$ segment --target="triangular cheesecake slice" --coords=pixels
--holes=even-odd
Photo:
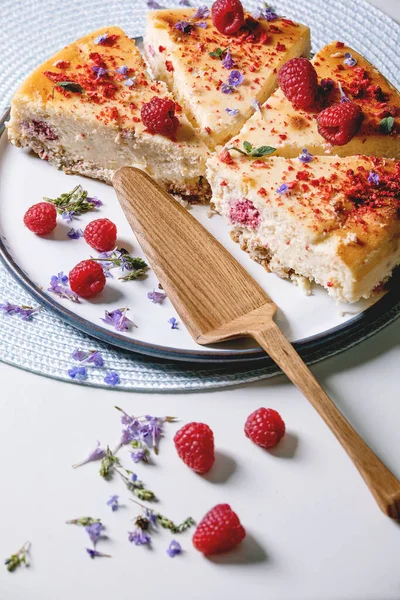
[[[254,158],[241,155],[233,161],[228,151],[223,150],[212,161],[208,174],[213,193],[213,202],[216,210],[227,218],[232,227],[232,236],[254,259],[282,277],[301,276],[324,286],[332,297],[348,302],[370,297],[374,289],[390,277],[392,271],[400,262],[400,161],[360,156],[342,158],[334,156],[313,156],[304,152],[300,158],[288,159],[277,157]]]
[[[313,154],[333,154],[341,156],[350,156],[358,154],[396,158],[400,158],[400,93],[369,62],[358,53],[341,42],[332,42],[316,54],[312,62],[317,72],[320,87],[318,100],[312,110],[303,110],[295,107],[285,96],[282,90],[278,89],[252,118],[247,122],[238,136],[228,144],[241,146],[245,140],[257,147],[266,145],[277,149],[273,156],[296,157],[304,147]],[[348,143],[333,146],[319,134],[316,118],[319,112],[335,103],[346,102],[348,99],[361,107],[363,114],[363,119],[360,129]]]
[[[133,41],[118,27],[107,27],[99,30],[66,47],[34,71],[22,85],[13,98],[8,133],[11,143],[17,146],[28,146],[42,158],[67,172],[85,175],[110,183],[113,173],[122,166],[130,165],[143,169],[169,191],[187,196],[194,200],[205,201],[209,198],[209,187],[204,177],[208,150],[196,134],[177,104],[175,116],[179,122],[175,133],[169,136],[150,131],[142,121],[141,108],[154,98],[171,98],[165,83],[153,81],[148,75],[145,64]]]
[[[224,143],[238,132],[257,107],[257,102],[263,103],[274,90],[277,84],[277,73],[280,67],[292,57],[308,56],[310,48],[310,33],[308,27],[283,18],[278,18],[271,21],[255,19],[246,13],[244,26],[236,33],[230,36],[222,34],[214,27],[210,13],[206,6],[196,10],[191,8],[159,10],[149,12],[145,37],[145,55],[155,77],[165,81],[174,93],[189,118],[210,148]]]

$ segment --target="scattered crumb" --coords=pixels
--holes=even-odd
[[[312,294],[312,289],[313,285],[311,281],[307,278],[296,274],[292,274],[293,275],[290,275],[291,282],[292,280],[306,296],[311,296]]]

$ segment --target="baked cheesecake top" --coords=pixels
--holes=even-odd
[[[352,261],[361,250],[363,255],[376,248],[395,231],[400,235],[400,161],[362,156],[344,158],[320,156],[311,156],[308,152],[295,159],[286,159],[281,157],[256,159],[240,156],[234,162],[226,150],[222,150],[214,165],[212,173],[214,191],[218,183],[225,195],[231,198],[230,218],[233,223],[255,229],[262,226],[259,212],[265,204],[276,210],[276,219],[283,213],[303,228],[308,230],[310,243],[321,243],[332,235],[339,236],[344,257]],[[243,210],[242,201],[249,203],[248,211]]]
[[[164,71],[167,81],[173,85],[175,92],[196,124],[217,143],[224,143],[258,107],[258,102],[262,102],[274,91],[278,69],[292,56],[308,55],[310,44],[309,28],[285,18],[271,16],[275,20],[256,19],[245,13],[244,26],[232,35],[223,35],[213,24],[209,9],[202,7],[196,10],[191,8],[159,10],[149,12],[145,42],[145,47],[149,62],[158,76]]]
[[[99,122],[108,125],[129,136],[139,136],[149,133],[141,119],[141,107],[155,96],[161,98],[170,97],[165,83],[151,80],[147,72],[145,63],[134,42],[119,27],[107,27],[94,32],[67,46],[40,66],[29,76],[16,93],[14,101],[23,96],[33,103],[39,103],[42,107],[51,106],[52,110],[60,114],[73,114],[76,119],[83,118],[91,120],[94,126]],[[173,142],[203,146],[178,104],[175,112],[180,124]]]
[[[268,99],[259,112],[246,123],[237,139],[232,143],[240,145],[245,139],[256,145],[267,144],[277,149],[276,155],[292,157],[298,154],[299,148],[306,147],[319,153],[326,152],[347,156],[353,154],[372,154],[396,158],[400,158],[400,143],[399,139],[400,123],[400,94],[384,77],[379,71],[357,52],[343,43],[336,41],[325,46],[314,58],[312,62],[318,75],[319,89],[315,105],[308,111],[296,107],[287,99],[280,88]],[[363,113],[363,119],[360,129],[350,141],[343,146],[331,146],[318,132],[316,117],[323,110],[335,103],[350,101],[360,106]]]

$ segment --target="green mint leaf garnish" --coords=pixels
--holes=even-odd
[[[391,116],[390,116],[383,118],[380,122],[380,129],[383,133],[388,134],[392,132],[394,125],[395,119]]]
[[[252,157],[256,158],[271,154],[277,149],[269,146],[262,146],[255,148],[249,141],[244,141],[243,146],[244,150],[241,149],[235,146],[229,147],[228,146],[227,150],[234,150],[245,156]]]
[[[226,48],[222,49],[218,47],[213,51],[208,53],[210,57],[222,59],[225,53],[228,51],[229,47],[229,46]]]
[[[54,92],[56,87],[60,87],[68,91],[75,92],[73,93],[83,94],[85,91],[83,87],[79,84],[74,82],[66,81],[60,81],[62,82],[58,82],[53,86],[52,91],[52,99],[54,99]]]

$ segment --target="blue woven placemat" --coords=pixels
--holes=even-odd
[[[142,391],[197,390],[220,387],[253,381],[267,377],[276,372],[275,368],[252,364],[236,364],[230,367],[220,367],[167,362],[120,351],[97,341],[67,325],[47,310],[43,309],[29,322],[21,321],[18,317],[0,316],[0,360],[19,367],[57,379],[70,380],[66,371],[74,364],[70,355],[75,348],[100,350],[105,360],[105,369],[91,368],[84,385],[105,386],[104,377],[107,370],[116,370],[121,377],[120,389]],[[0,111],[8,105],[12,94],[30,71],[64,45],[96,28],[113,24],[121,26],[131,37],[143,34],[147,5],[145,0],[90,0],[84,3],[79,0],[66,0],[63,4],[57,0],[1,0],[3,33],[0,37]],[[278,13],[311,26],[313,51],[336,38],[348,43],[371,60],[392,83],[400,88],[400,67],[398,59],[398,49],[400,45],[400,26],[364,0],[336,0],[332,3],[321,0],[281,0],[273,4]],[[0,266],[0,302],[9,301],[18,304],[38,305],[35,300]],[[251,10],[263,2],[249,0],[244,4]],[[178,2],[158,0],[164,6],[177,6]],[[203,2],[190,2],[194,6]]]

